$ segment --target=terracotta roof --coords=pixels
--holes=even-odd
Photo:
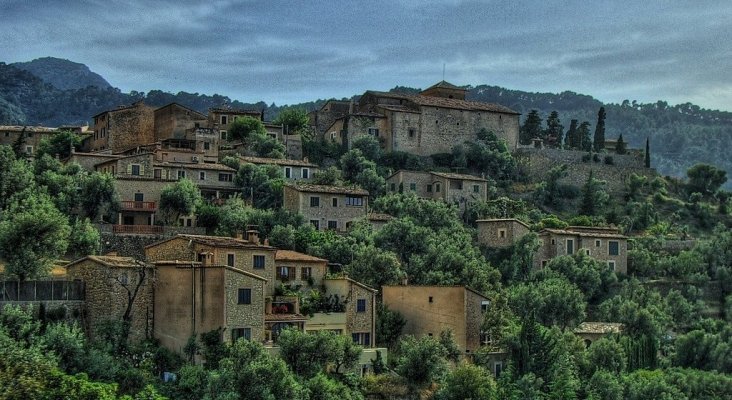
[[[381,104],[376,106],[379,108],[389,111],[404,112],[419,114],[421,112],[420,111],[406,106],[400,105],[387,105]]]
[[[227,113],[234,114],[240,114],[261,115],[261,112],[257,110],[238,109],[228,108],[224,108],[218,107],[220,108],[209,108],[209,112]]]
[[[300,314],[265,314],[265,321],[271,321],[269,322],[278,321],[307,321],[308,318]]]
[[[410,100],[413,96],[406,94],[394,92],[389,92],[377,91],[369,90],[364,94],[372,94],[378,97],[383,97],[399,99]]]
[[[275,261],[291,261],[314,262],[327,262],[327,260],[312,256],[302,253],[294,251],[288,250],[277,250],[275,254]]]
[[[98,256],[90,255],[72,262],[65,266],[67,269],[80,263],[83,261],[88,260],[93,261],[111,268],[132,268],[139,267],[145,264],[131,257],[111,256]]]
[[[499,219],[501,218],[497,218],[495,219],[480,219],[476,220],[476,224],[477,223],[485,222],[483,223],[492,222],[515,222],[520,224],[526,227],[527,228],[529,228],[529,225],[522,221],[514,218],[507,218]]]
[[[59,131],[58,128],[38,126],[6,126],[2,125],[4,126],[0,126],[0,131],[21,132],[25,130],[25,132],[44,133],[55,133]]]
[[[462,88],[452,84],[443,80],[436,84],[424,90],[423,92],[434,88],[445,88],[449,89],[467,91],[467,89]]]
[[[576,328],[574,330],[575,333],[590,333],[601,334],[620,333],[624,329],[624,325],[622,323],[606,322],[583,322]]]
[[[545,233],[550,233],[564,235],[569,235],[585,237],[613,238],[624,239],[628,238],[624,235],[616,233],[606,233],[584,232],[574,231],[567,229],[559,229],[545,228],[540,231],[540,234]]]
[[[388,214],[382,213],[368,213],[367,218],[371,221],[389,221],[394,219],[394,217]]]
[[[266,158],[260,157],[242,156],[238,157],[243,161],[254,164],[269,164],[274,165],[297,166],[301,166],[317,168],[318,166],[309,162],[300,160],[282,159]]]
[[[453,173],[443,172],[430,172],[430,174],[441,177],[449,179],[469,180],[474,181],[487,181],[486,179],[472,175],[464,174]]]
[[[331,186],[296,183],[288,183],[284,185],[298,191],[303,192],[328,193],[339,194],[350,194],[367,196],[369,194],[366,190],[356,187]]]
[[[222,164],[200,163],[169,162],[156,162],[152,165],[162,167],[184,168],[197,169],[216,170],[221,171],[232,172],[236,172],[235,170],[227,166]]]
[[[173,102],[163,106],[156,109],[154,110],[156,111],[160,110],[173,106],[177,106],[197,115],[200,119],[206,119],[205,115],[189,107],[187,107],[179,103]]]
[[[379,97],[383,97],[407,100],[422,106],[426,106],[474,111],[479,111],[498,112],[502,113],[519,115],[521,114],[507,107],[498,104],[446,98],[420,95],[410,95],[397,93],[373,91],[367,91],[366,94],[372,94]]]
[[[146,248],[150,248],[169,241],[177,239],[186,239],[201,244],[214,247],[241,248],[256,248],[268,250],[273,249],[272,247],[260,244],[255,244],[249,241],[230,237],[201,235],[179,234],[175,236],[144,247]]]

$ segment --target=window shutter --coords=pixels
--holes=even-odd
[[[127,175],[131,175],[132,173],[132,164],[127,164]]]
[[[141,164],[139,168],[140,170],[140,174],[142,177],[145,173],[144,172],[144,165]]]

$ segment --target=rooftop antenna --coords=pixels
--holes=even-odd
[[[445,63],[443,63],[443,68],[442,81],[446,80],[445,79]]]

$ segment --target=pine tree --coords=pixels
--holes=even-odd
[[[593,143],[593,148],[595,152],[600,152],[604,148],[605,138],[605,123],[606,115],[604,107],[600,107],[598,114],[598,118],[597,123],[594,134]]]
[[[626,143],[624,142],[622,134],[621,134],[618,139],[616,143],[615,149],[616,153],[621,155],[626,153]]]
[[[651,165],[650,158],[650,153],[649,140],[648,137],[646,141],[645,154],[645,161],[644,159],[645,166],[646,168],[650,168],[650,163]]]
[[[583,121],[577,130],[577,137],[579,145],[579,149],[586,151],[592,151],[592,142],[590,134],[590,125],[588,121]]]
[[[564,128],[561,124],[557,111],[552,111],[547,120],[547,128],[544,132],[544,136],[547,140],[552,142],[555,147],[562,148],[563,133]]]
[[[565,148],[570,149],[574,149],[579,148],[578,142],[576,142],[577,124],[578,120],[572,118],[570,125],[570,127],[566,135],[565,142]]]
[[[532,139],[536,138],[540,138],[542,135],[542,127],[541,129],[542,120],[539,115],[537,110],[533,109],[527,116],[523,126],[521,126],[519,136],[520,144],[526,145],[531,144]]]
[[[607,202],[609,198],[608,194],[604,191],[602,187],[605,182],[594,178],[593,170],[590,171],[588,179],[582,189],[582,198],[580,208],[580,214],[590,216],[597,215]]]

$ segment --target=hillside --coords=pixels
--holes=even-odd
[[[103,77],[98,74],[93,72],[84,64],[73,62],[68,60],[51,57],[46,57],[33,60],[29,62],[13,63],[11,65],[31,73],[45,82],[50,84],[56,88],[61,90],[80,89],[90,86],[95,86],[101,89],[107,89],[112,87]]]
[[[485,85],[469,86],[468,98],[472,100],[501,103],[526,115],[532,109],[538,109],[544,120],[551,111],[557,110],[566,131],[571,119],[590,122],[593,130],[598,108],[604,105],[607,113],[606,138],[613,139],[621,134],[631,147],[642,148],[646,138],[650,138],[652,166],[664,175],[683,176],[688,168],[697,163],[709,163],[720,167],[732,174],[732,160],[727,155],[727,150],[732,148],[732,112],[708,110],[689,103],[672,106],[663,101],[645,104],[627,100],[619,104],[605,104],[590,96],[567,91],[560,93],[533,93]],[[102,111],[142,99],[148,104],[159,107],[174,101],[205,113],[208,108],[226,104],[236,108],[264,109],[266,119],[273,119],[282,108],[274,104],[268,105],[262,101],[255,103],[243,103],[218,94],[210,95],[182,92],[176,94],[155,90],[144,93],[138,92],[124,93],[112,87],[82,64],[51,58],[43,58],[26,63],[10,64],[0,63],[0,124],[56,125],[85,123],[94,115]],[[310,110],[319,107],[325,101],[319,99],[311,102],[292,105]],[[396,87],[394,91],[417,92],[416,88]],[[54,69],[54,64],[62,67]]]

